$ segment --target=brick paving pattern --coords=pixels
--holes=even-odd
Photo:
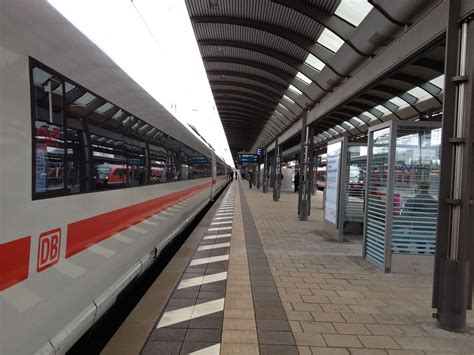
[[[298,349],[301,354],[449,354],[453,353],[474,354],[474,337],[473,332],[474,316],[472,311],[468,312],[469,331],[463,334],[450,333],[436,328],[431,315],[434,311],[431,307],[432,277],[427,275],[386,274],[361,257],[362,241],[360,237],[348,237],[342,244],[323,235],[322,194],[318,193],[314,198],[309,222],[300,222],[296,217],[297,195],[282,193],[280,202],[273,202],[271,193],[266,194],[242,184],[242,188],[249,206],[281,300]]]

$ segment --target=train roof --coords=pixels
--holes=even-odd
[[[155,99],[126,73],[96,45],[75,27],[61,14],[46,1],[14,0],[4,0],[1,7],[0,26],[0,46],[9,51],[30,56],[48,66],[68,78],[125,110],[179,141],[204,154],[210,155],[210,148],[196,137]]]

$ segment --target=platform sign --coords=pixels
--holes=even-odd
[[[256,163],[257,161],[257,155],[251,154],[238,154],[238,162],[241,163]]]
[[[258,148],[257,151],[257,155],[258,157],[263,156],[264,152],[264,148]]]
[[[338,207],[338,198],[339,182],[341,159],[341,155],[342,141],[338,141],[327,146],[327,159],[326,182],[325,217],[326,221],[337,225]]]

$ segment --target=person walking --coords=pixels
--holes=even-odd
[[[253,172],[251,169],[248,173],[249,188],[252,189],[253,177]]]
[[[238,180],[238,173],[239,172],[235,171],[235,180]]]
[[[294,176],[294,192],[299,192],[299,187],[300,179],[299,172],[297,171]]]

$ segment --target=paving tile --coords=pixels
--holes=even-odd
[[[291,331],[290,325],[289,325],[288,321],[284,320],[275,320],[257,319],[256,322],[256,326],[259,332],[262,331]]]
[[[358,323],[334,323],[334,326],[339,334],[366,335],[371,335],[370,331],[366,328],[364,324]]]
[[[373,335],[399,336],[404,335],[404,333],[399,327],[395,325],[377,324],[366,324],[366,326]]]
[[[368,314],[363,314],[345,313],[341,313],[342,317],[344,318],[346,322],[351,323],[362,323],[366,324],[371,323],[377,323],[377,322],[372,315]]]
[[[244,319],[230,318],[226,318],[224,321],[223,325],[223,329],[244,330],[256,330],[255,320],[253,319]]]
[[[226,307],[225,306],[224,317],[224,318],[228,318],[249,319],[255,319],[255,315],[254,310],[253,308],[249,309],[232,308]]]
[[[326,346],[326,343],[323,338],[320,334],[310,333],[304,333],[294,332],[293,334],[296,345],[300,346],[317,346],[322,347]]]
[[[221,352],[220,350],[221,355],[259,355],[260,353],[258,344],[233,343],[225,342],[221,344]]]
[[[203,316],[205,317],[200,317],[193,319],[190,321],[188,326],[189,328],[202,329],[222,329],[223,321],[223,316],[219,317],[213,317]]]
[[[163,355],[179,355],[182,343],[183,342],[174,342],[154,341],[149,341],[145,346],[141,353],[141,354],[146,355],[156,355],[158,354]]]
[[[310,333],[331,334],[335,334],[337,333],[332,323],[324,322],[312,322],[302,321],[301,320],[300,325],[303,330],[303,332]]]
[[[352,350],[351,353],[346,349],[344,348],[325,348],[315,347],[311,347],[312,354],[315,355],[352,355]]]
[[[288,320],[308,321],[312,321],[313,319],[310,312],[294,311],[286,311],[286,316]]]
[[[184,342],[181,348],[180,355],[187,355],[193,352],[201,350],[212,346],[216,344],[217,343],[207,342]]]
[[[286,345],[277,345],[261,344],[260,347],[260,354],[263,355],[298,355],[299,353],[298,349],[296,346]]]
[[[241,330],[232,330],[226,329],[222,331],[222,342],[224,343],[228,342],[229,343],[253,343],[257,344],[258,342],[257,338],[257,334],[255,331]]]
[[[341,315],[341,314],[333,312],[311,312],[311,314],[315,321],[322,322],[330,322],[334,323],[335,322],[346,322],[346,321]]]
[[[366,348],[381,349],[400,349],[400,347],[391,337],[387,336],[374,336],[360,335],[359,338]]]
[[[410,337],[406,336],[402,337],[396,336],[392,338],[399,344],[402,349],[407,350],[425,350],[423,351],[432,350],[438,350],[434,344],[427,338],[425,337]]]
[[[186,333],[185,340],[185,341],[194,342],[211,342],[216,343],[220,342],[221,338],[221,333],[222,333],[220,329],[188,329]]]
[[[259,329],[258,334],[258,338],[259,344],[269,344],[290,345],[294,345],[295,343],[293,336],[291,331],[283,332],[285,331],[260,331]]]
[[[186,329],[172,328],[162,328],[158,329],[154,329],[150,336],[150,340],[155,341],[170,341],[168,342],[177,341],[183,341],[186,333]]]
[[[324,334],[323,336],[328,346],[333,347],[347,347],[362,348],[363,346],[362,344],[356,336],[352,335],[343,335],[339,334],[335,335],[329,334]]]

